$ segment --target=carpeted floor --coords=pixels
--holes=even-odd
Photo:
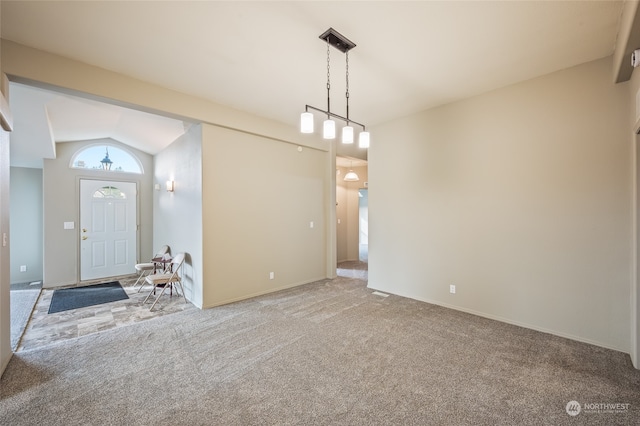
[[[630,425],[640,420],[640,371],[632,368],[628,355],[400,297],[374,295],[362,279],[340,277],[209,310],[191,310],[15,354],[0,381],[0,424],[13,425],[299,425],[573,425],[577,424]],[[576,417],[567,414],[566,405],[575,399],[583,409]],[[607,413],[603,404],[621,404]]]
[[[35,283],[23,283],[11,285],[10,305],[11,325],[11,332],[10,334],[12,350],[15,351],[18,347],[21,338],[27,325],[32,312],[37,301],[42,287],[41,282]]]

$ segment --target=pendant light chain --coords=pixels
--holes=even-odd
[[[327,41],[327,112],[330,112],[330,46],[328,38]],[[327,118],[330,118],[329,114]]]
[[[347,125],[349,125],[349,72],[349,54],[347,50],[346,55],[346,116],[347,120],[346,121]]]
[[[354,130],[353,125],[359,126],[363,129],[359,133],[358,137],[359,147],[368,149],[370,141],[370,135],[363,123],[350,119],[350,107],[349,103],[350,99],[349,74],[349,51],[357,45],[332,28],[330,28],[319,37],[327,43],[327,56],[326,60],[327,74],[327,80],[326,84],[327,92],[327,106],[326,110],[307,104],[300,118],[300,129],[301,133],[313,133],[314,129],[314,122],[313,115],[310,110],[326,115],[322,128],[324,139],[335,139],[336,135],[336,123],[334,119],[342,120],[347,125],[342,127],[342,142],[345,144],[350,144],[354,142]],[[331,102],[330,98],[331,82],[331,75],[330,71],[331,61],[330,53],[332,47],[345,54],[346,62],[346,71],[345,76],[346,118],[331,111]]]

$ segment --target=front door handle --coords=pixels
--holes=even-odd
[[[86,236],[82,236],[82,240],[85,240],[89,237]]]

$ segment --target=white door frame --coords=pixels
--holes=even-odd
[[[85,181],[107,186],[116,186],[124,184],[132,184],[134,188],[134,192],[133,206],[135,210],[134,216],[135,226],[135,236],[133,240],[134,246],[132,251],[133,259],[133,263],[137,262],[140,242],[139,229],[139,182],[132,180],[102,179],[91,177],[79,177],[77,182],[78,192],[78,215],[79,219],[78,240],[78,272],[79,282],[122,275],[123,274],[109,274],[103,277],[91,277],[85,278],[83,272],[83,250],[82,243],[83,239],[82,208],[82,199],[83,195],[82,186],[82,181]],[[131,273],[134,273],[133,264],[131,266]]]

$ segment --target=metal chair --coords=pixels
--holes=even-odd
[[[153,271],[156,272],[157,262],[153,262],[156,260],[161,259],[171,251],[168,245],[163,245],[160,249],[153,257],[151,262],[141,263],[135,265],[135,269],[139,274],[138,278],[134,284],[132,285],[132,289],[144,278],[148,275]],[[141,290],[144,284],[144,280],[143,282],[138,290],[138,292]]]
[[[170,266],[170,272],[159,274],[151,274],[146,276],[145,281],[153,286],[153,288],[144,300],[143,304],[154,294],[157,288],[163,288],[156,297],[150,308],[151,311],[167,288],[173,289],[175,285],[177,294],[181,293],[186,303],[187,301],[179,272],[183,266],[186,254],[182,252],[176,255],[171,261]]]

